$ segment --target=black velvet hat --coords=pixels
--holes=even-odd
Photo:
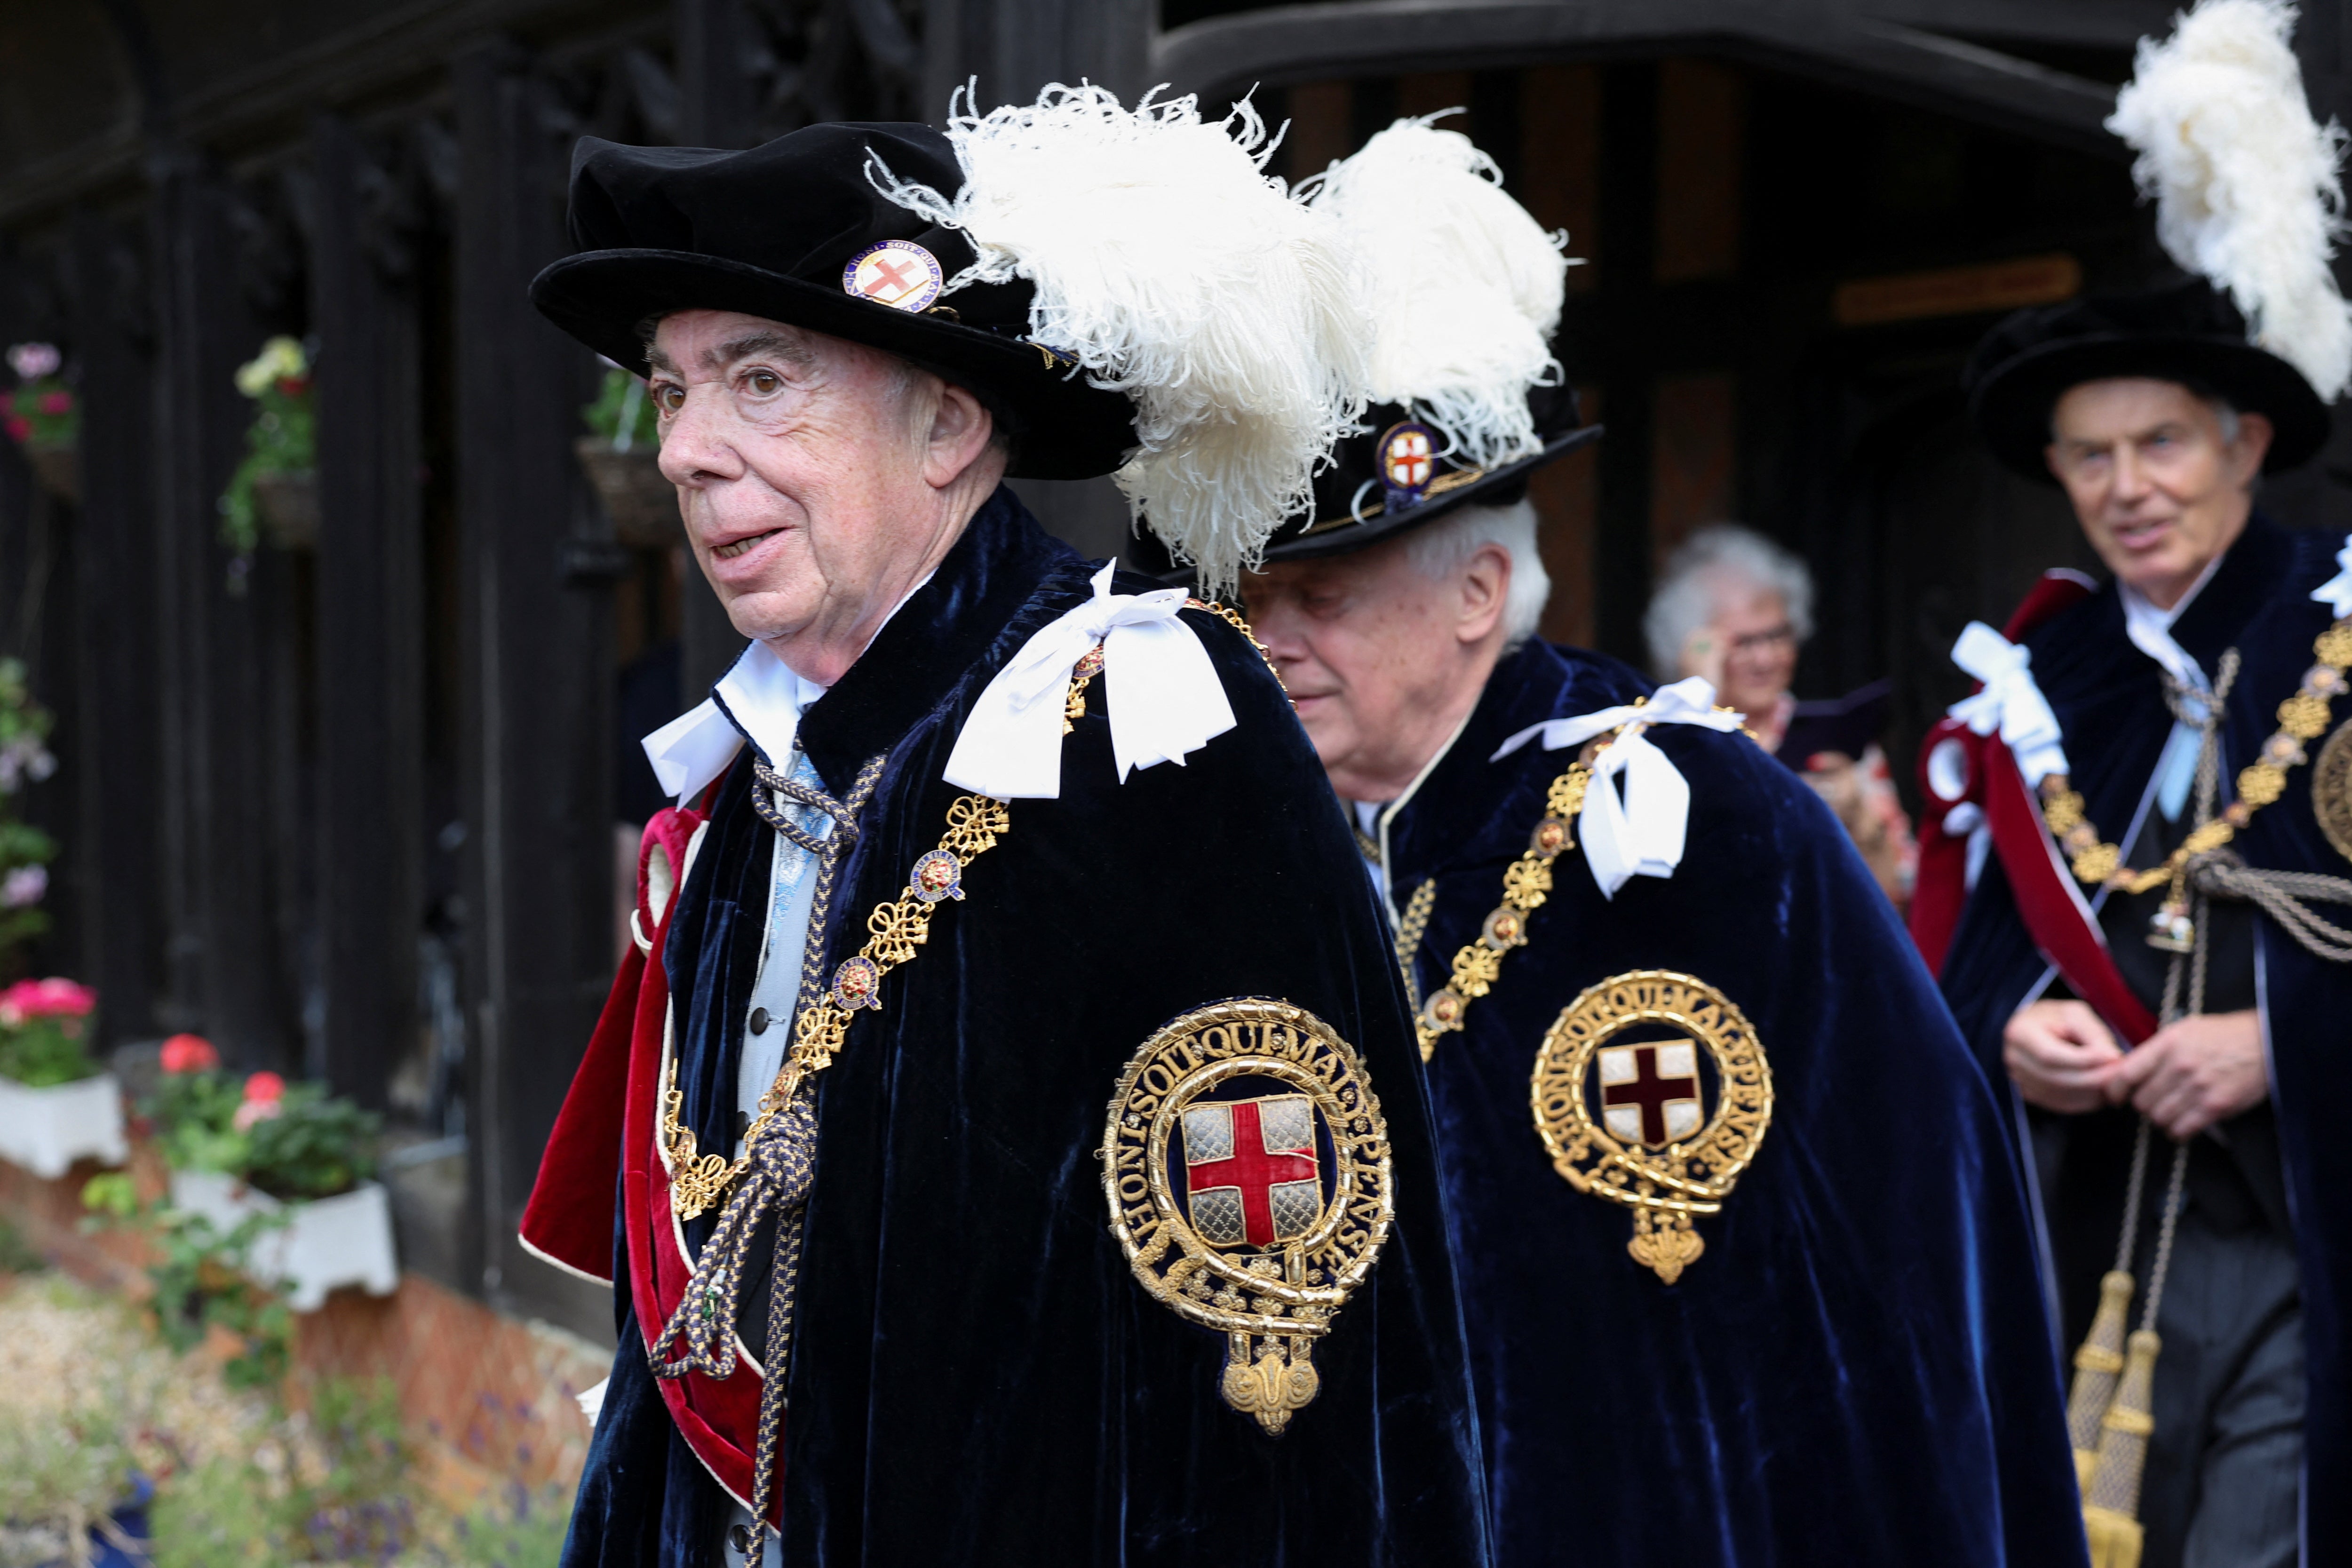
[[[1601,437],[1602,426],[1582,424],[1572,388],[1538,386],[1527,395],[1542,450],[1490,470],[1465,465],[1445,456],[1444,436],[1395,405],[1375,405],[1363,418],[1369,433],[1342,440],[1334,450],[1332,466],[1316,479],[1313,514],[1294,521],[1275,535],[1265,551],[1265,561],[1302,560],[1349,552],[1402,534],[1469,505],[1510,505],[1520,500],[1534,471]]]
[[[1013,417],[1014,477],[1076,479],[1114,471],[1137,442],[1129,397],[1094,387],[1071,361],[1029,340],[1030,283],[968,284],[941,302],[940,287],[975,259],[970,239],[886,198],[867,175],[869,161],[945,194],[960,190],[964,179],[948,136],[920,123],[827,123],[808,127],[748,151],[627,146],[584,137],[574,151],[569,222],[578,253],[550,265],[531,283],[532,303],[565,331],[617,363],[642,374],[647,366],[638,325],[672,310],[698,308],[740,311],[887,350],[968,386]]]
[[[2070,387],[2093,380],[2137,376],[2174,381],[2271,419],[2276,433],[2264,462],[2265,472],[2289,469],[2315,454],[2329,434],[2330,412],[2305,376],[2288,362],[2248,342],[2245,319],[2227,298],[2202,280],[2193,279],[2147,293],[2095,297],[2017,312],[2000,322],[1978,347],[1962,377],[1972,416],[1991,450],[2004,464],[2028,478],[2054,484],[2044,458],[2054,404]]]

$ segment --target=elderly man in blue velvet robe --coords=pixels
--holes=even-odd
[[[925,125],[817,125],[747,153],[583,144],[572,194],[578,253],[541,275],[533,298],[559,326],[647,376],[690,547],[751,647],[704,703],[646,742],[675,806],[647,826],[631,953],[556,1127],[522,1228],[528,1246],[615,1288],[619,1351],[597,1421],[565,1563],[1481,1564],[1488,1560],[1465,1353],[1412,1037],[1378,914],[1280,688],[1233,614],[1079,557],[1045,533],[1001,479],[1120,473],[1212,584],[1276,524],[1349,407],[1356,306],[1325,225],[1263,176],[1254,120],[1203,124],[1188,100],[1129,112],[1097,89],[1052,89],[1036,106]]]
[[[1408,121],[1329,175],[1321,198],[1346,212],[1466,213],[1433,236],[1368,235],[1365,264],[1432,279],[1394,319],[1428,334],[1425,359],[1410,341],[1376,343],[1373,426],[1318,483],[1318,510],[1279,536],[1244,595],[1388,903],[1417,1009],[1467,1316],[1498,1561],[1515,1565],[2079,1564],[2084,1553],[2021,1189],[1994,1097],[1887,904],[1825,805],[1692,680],[1654,691],[1622,664],[1534,636],[1548,592],[1528,477],[1597,433],[1577,425],[1544,345],[1559,308],[1559,257],[1462,139]],[[1517,311],[1516,374],[1465,384],[1454,343]],[[1519,279],[1518,298],[1475,297],[1480,279]]]
[[[2244,0],[2208,0],[2160,47],[2147,45],[2110,126],[2133,142],[2174,258],[2210,275],[2018,313],[1990,334],[1967,369],[1971,411],[1994,456],[2018,474],[2063,488],[2108,580],[2052,573],[2000,633],[1970,626],[1954,657],[1982,686],[1927,738],[1922,773],[1930,821],[1914,927],[1972,1045],[2013,1086],[2045,1229],[2053,1330],[2074,1356],[2069,1421],[2095,1553],[2154,1568],[2308,1568],[2352,1561],[2352,1404],[2346,1395],[2352,1283],[2352,1160],[2333,1120],[2352,1099],[2352,937],[2339,905],[2352,903],[2352,547],[2338,516],[2305,532],[2281,529],[2256,502],[2261,476],[2308,462],[2329,439],[2331,403],[2352,379],[2352,316],[2328,269],[2339,132],[2313,123],[2285,36],[2293,12]]]

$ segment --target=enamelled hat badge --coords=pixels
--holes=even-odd
[[[1598,983],[1578,996],[1548,1031],[1535,1062],[1531,1092],[1536,1128],[1559,1174],[1576,1189],[1633,1208],[1634,1226],[1629,1254],[1670,1286],[1706,1249],[1692,1217],[1717,1214],[1758,1152],[1769,1122],[1774,1093],[1763,1048],[1744,1015],[1723,993],[1691,975],[1655,970],[1629,972]]]
[[[1171,1021],[1145,1043],[1127,1067],[1110,1103],[1101,1157],[1112,1231],[1145,1290],[1185,1318],[1227,1335],[1227,1359],[1219,1386],[1227,1404],[1276,1434],[1320,1389],[1309,1349],[1373,1267],[1394,1214],[1386,1125],[1353,1048],[1315,1015],[1276,1000],[1238,1000],[1200,1008]]]
[[[1437,444],[1431,426],[1408,419],[1392,425],[1381,437],[1378,447],[1379,468],[1386,510],[1396,511],[1417,506],[1425,499],[1436,476]]]
[[[902,239],[887,239],[857,251],[843,270],[843,286],[845,292],[907,311],[923,311],[940,297],[944,286],[944,273],[935,256],[920,244]]]

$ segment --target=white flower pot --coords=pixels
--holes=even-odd
[[[42,1179],[54,1180],[66,1174],[76,1160],[89,1155],[109,1164],[121,1164],[129,1158],[119,1084],[110,1072],[52,1087],[32,1088],[0,1076],[0,1158],[26,1169]]]
[[[290,1212],[289,1225],[258,1237],[251,1250],[249,1270],[257,1279],[292,1281],[288,1303],[298,1312],[317,1311],[332,1288],[358,1283],[373,1295],[390,1295],[398,1286],[399,1277],[387,1191],[374,1181],[333,1197],[287,1204],[223,1174],[174,1171],[170,1181],[173,1205],[205,1217],[224,1235],[255,1213]]]

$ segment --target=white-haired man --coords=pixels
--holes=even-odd
[[[1996,459],[2021,476],[2063,489],[2109,580],[2052,572],[2000,632],[1970,625],[1954,657],[1982,686],[1927,738],[1922,868],[1912,926],[1979,1059],[2013,1087],[2044,1227],[2053,1330],[2074,1352],[2069,1420],[2095,1559],[2160,1568],[2310,1568],[2352,1561],[2352,1161],[2336,1118],[2352,1094],[2352,932],[2343,929],[2352,845],[2352,547],[2340,524],[2290,531],[2262,514],[2260,479],[2319,457],[2352,371],[2352,312],[2330,273],[2341,133],[2312,120],[2289,41],[2294,9],[2262,0],[2204,0],[2163,44],[2146,39],[2110,125],[2137,150],[2164,247],[2196,276],[2015,313],[1981,342],[1963,378],[1973,419]]]
[[[2054,1361],[2042,1327],[2027,1211],[1993,1099],[1888,907],[1825,807],[1691,680],[1654,692],[1624,666],[1535,636],[1547,592],[1527,477],[1591,437],[1563,392],[1518,378],[1465,388],[1435,353],[1417,376],[1404,352],[1373,357],[1402,371],[1318,486],[1318,510],[1278,536],[1244,597],[1389,905],[1417,1012],[1464,1292],[1498,1558],[1515,1563],[2081,1563]],[[1469,235],[1367,237],[1363,264],[1458,281],[1416,295],[1408,316],[1442,348],[1497,320],[1493,300],[1458,298],[1503,268],[1494,237],[1517,231],[1493,213]],[[1418,205],[1362,203],[1375,214],[1465,206],[1438,166],[1412,181]],[[1462,432],[1502,427],[1516,403],[1532,438],[1496,454]],[[1347,164],[1326,185],[1353,195]]]
[[[1035,336],[1048,301],[1147,342],[1193,307],[1213,323],[1270,294],[1289,312],[1255,326],[1251,387],[1290,379],[1289,416],[1248,413],[1185,336],[1152,363],[1210,397],[1216,441],[1250,449],[1261,481],[1301,483],[1344,407],[1345,377],[1283,334],[1344,337],[1352,304],[1297,276],[1345,277],[1318,226],[1187,100],[1130,115],[1096,89],[1055,89],[1038,104],[952,125],[817,125],[747,153],[583,144],[572,192],[577,254],[541,275],[535,302],[586,344],[646,374],[694,555],[752,647],[703,704],[646,742],[676,806],[648,825],[631,953],[550,1142],[522,1232],[536,1252],[614,1282],[620,1350],[602,1405],[563,1562],[583,1564],[1486,1563],[1460,1323],[1412,1038],[1378,914],[1276,683],[1243,632],[1209,607],[1081,560],[1043,532],[1000,478],[1125,472],[1144,495],[1189,466],[1153,523],[1210,561],[1239,555],[1280,513],[1200,451],[1198,422],[1166,410],[1143,442],[1130,395],[1157,385],[1121,357]],[[1067,170],[1113,168],[1117,192],[1078,203],[1011,276],[954,287],[999,229],[1073,197]],[[1120,244],[1140,245],[1173,270],[1149,321],[1088,292]],[[1250,226],[1259,272],[1165,223],[1207,201]],[[1050,191],[971,149],[1001,135],[1044,153]]]

